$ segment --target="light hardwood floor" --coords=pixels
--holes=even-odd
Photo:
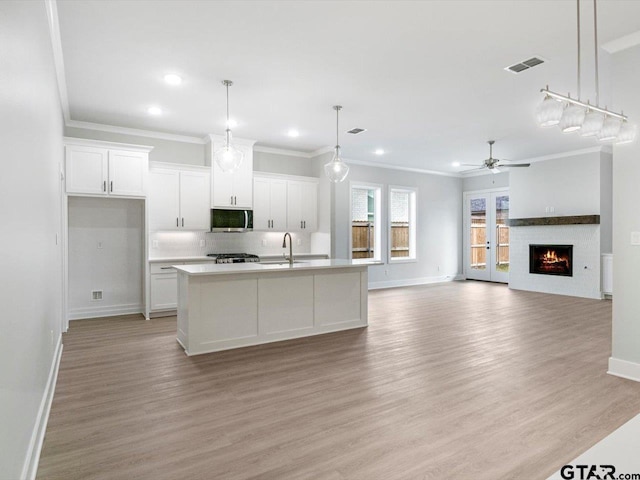
[[[66,335],[58,382],[38,472],[38,479],[327,479],[488,479],[542,480],[640,412],[640,384],[605,374],[610,353],[611,302],[508,290],[505,286],[479,282],[459,282],[369,292],[369,328],[187,358],[175,340],[176,317],[147,321],[134,317],[74,321]]]

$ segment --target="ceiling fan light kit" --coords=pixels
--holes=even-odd
[[[632,143],[638,134],[635,125],[628,124],[628,119],[624,114],[611,111],[598,105],[599,99],[599,82],[597,22],[597,0],[593,0],[594,20],[595,72],[596,102],[595,106],[556,92],[550,91],[548,87],[539,90],[546,95],[536,111],[536,119],[539,126],[546,127],[558,125],[563,133],[579,132],[581,136],[592,136],[601,142],[614,142],[618,144]],[[578,99],[580,95],[581,58],[580,39],[580,0],[576,0],[577,6],[577,77]]]

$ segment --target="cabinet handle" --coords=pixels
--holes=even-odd
[[[161,267],[161,270],[173,269],[173,267]]]
[[[233,196],[230,196],[230,204],[233,205]]]
[[[303,228],[306,229],[306,221],[303,221]]]
[[[238,197],[234,196],[234,205],[237,205],[237,198]]]
[[[180,226],[179,225],[179,219],[180,218],[176,217],[176,227]]]
[[[103,192],[106,192],[106,181],[107,180],[103,181]]]
[[[110,192],[113,192],[113,181],[111,181],[110,184]]]
[[[182,227],[184,227],[184,219],[182,216]]]

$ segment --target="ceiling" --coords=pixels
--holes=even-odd
[[[576,4],[573,0],[463,1],[116,1],[58,0],[57,4],[70,116],[72,120],[199,137],[225,131],[225,92],[222,79],[234,80],[230,91],[231,117],[238,122],[233,135],[257,140],[257,145],[309,152],[335,145],[335,104],[342,104],[340,141],[344,158],[434,171],[458,172],[451,162],[480,164],[488,155],[486,140],[496,139],[495,157],[520,160],[597,146],[595,141],[536,127],[533,114],[542,97],[538,90],[548,84],[552,90],[576,95]],[[640,30],[640,1],[602,0],[598,3],[599,41],[602,45]],[[583,87],[582,99],[594,101],[592,1],[582,0]],[[610,56],[601,48],[601,104],[620,110],[608,85]],[[536,55],[547,62],[515,76],[503,68]],[[163,83],[163,74],[172,72],[183,76],[183,84],[174,88]],[[165,113],[154,118],[145,112],[150,105],[160,106]],[[343,132],[356,126],[368,131],[354,136]],[[296,139],[285,135],[293,127],[301,133]],[[379,147],[386,151],[381,157],[372,153]]]

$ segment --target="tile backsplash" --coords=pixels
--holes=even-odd
[[[281,255],[284,250],[282,246],[284,232],[257,232],[233,233],[183,232],[154,232],[149,235],[149,258],[157,258],[191,256],[201,256],[211,253],[247,253],[261,255]],[[311,253],[311,233],[292,232],[294,254]]]

